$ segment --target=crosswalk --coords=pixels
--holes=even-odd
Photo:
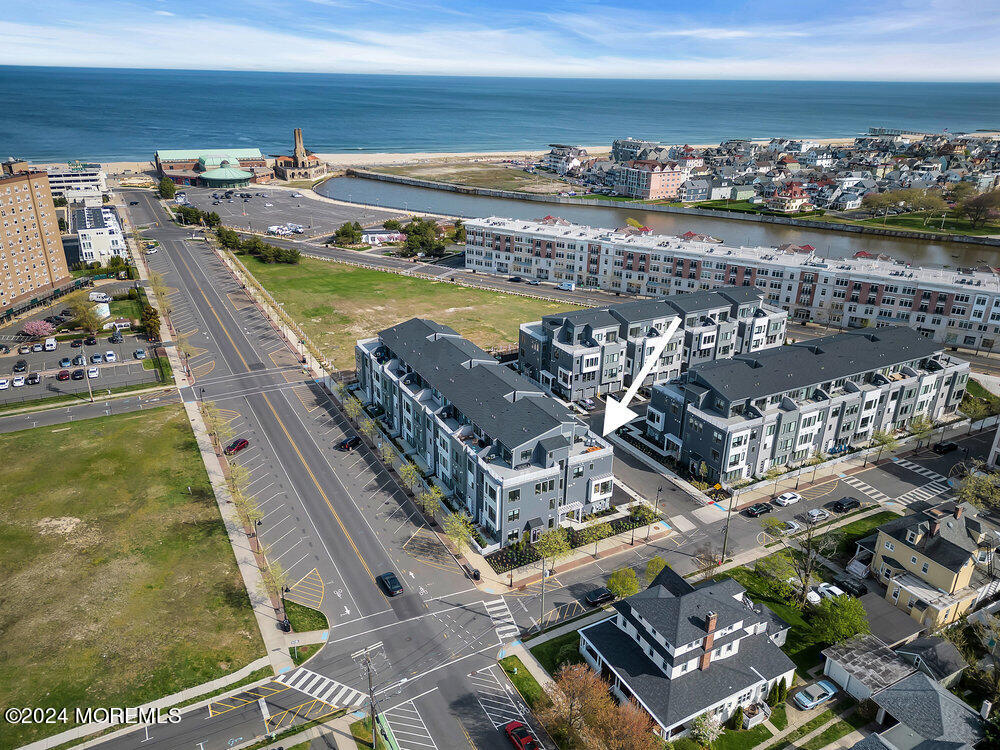
[[[947,478],[944,476],[928,468],[905,459],[895,459],[896,464],[927,478],[933,482],[947,484]]]
[[[880,503],[892,501],[890,497],[876,488],[854,476],[840,475],[840,481],[856,489],[873,500]]]
[[[950,490],[948,484],[944,482],[935,481],[927,484],[921,487],[916,488],[898,497],[895,502],[905,506],[917,502],[925,502]]]
[[[492,601],[484,602],[484,605],[495,626],[497,634],[502,642],[515,638],[520,633],[520,628],[516,625],[515,621],[505,600],[502,597]]]
[[[310,697],[336,707],[353,707],[358,706],[366,700],[366,694],[323,676],[304,667],[292,671],[278,676],[275,681],[294,689]]]

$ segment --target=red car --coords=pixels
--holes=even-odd
[[[234,441],[225,448],[224,451],[225,455],[232,456],[246,448],[249,444],[248,440],[240,438]]]
[[[62,381],[69,380],[71,376],[70,370],[61,370],[56,377],[58,381]]]
[[[504,726],[504,731],[514,748],[518,750],[542,750],[541,746],[531,733],[529,728],[521,722],[516,720],[510,722]]]

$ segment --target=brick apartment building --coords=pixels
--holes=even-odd
[[[16,310],[35,300],[48,296],[52,291],[72,284],[62,243],[48,177],[45,172],[22,172],[0,178],[0,271],[0,315]]]

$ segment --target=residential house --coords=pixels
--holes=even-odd
[[[678,199],[683,202],[694,202],[708,200],[710,192],[710,185],[708,181],[703,179],[690,179],[683,182],[679,188]]]
[[[550,144],[550,150],[542,160],[542,167],[550,170],[560,175],[564,175],[576,171],[588,157],[588,152],[582,147],[560,144]]]
[[[916,639],[896,648],[897,655],[944,686],[949,687],[957,683],[963,671],[968,665],[954,644],[945,638],[938,636],[929,636]]]

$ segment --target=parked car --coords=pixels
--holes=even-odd
[[[831,507],[836,513],[844,513],[850,510],[856,509],[861,507],[861,502],[856,498],[848,496],[845,496],[834,502]]]
[[[71,358],[67,357],[60,358],[59,367],[64,368],[70,367],[73,363]]]
[[[31,345],[22,345],[18,347],[18,354],[24,355],[25,354],[31,353],[32,349]]]
[[[90,360],[92,364],[99,364],[103,362],[103,356],[99,353],[95,353],[91,355]]]
[[[600,587],[589,592],[585,597],[585,601],[588,606],[597,606],[612,601],[614,598],[614,594],[608,589],[604,587]]]
[[[154,254],[158,252],[158,248],[154,246],[145,250],[146,255]]]
[[[81,339],[76,339],[72,341],[71,340],[70,346],[73,348],[80,348],[83,344],[83,340]]]
[[[827,511],[823,509],[812,509],[806,515],[806,520],[811,524],[819,523],[830,518],[831,514]]]
[[[0,378],[0,390],[5,390],[9,388],[10,384],[9,379],[5,378]]]
[[[139,202],[137,201],[130,201],[129,204],[130,206],[134,206],[139,204]]]
[[[516,750],[541,750],[541,746],[533,736],[527,726],[520,721],[514,720],[506,724],[503,728],[508,739]]]
[[[943,455],[957,450],[959,446],[954,442],[948,441],[946,442],[940,442],[932,446],[932,451],[940,455]]]
[[[823,582],[817,586],[817,591],[823,598],[832,599],[845,595],[845,592],[841,588],[834,584],[827,582]]]
[[[109,343],[118,344],[123,343],[124,339],[122,335],[119,331],[115,331],[109,338]]]
[[[84,341],[85,345],[92,346],[97,344],[97,338],[92,335],[87,337]]]
[[[249,441],[247,439],[239,438],[230,443],[224,450],[225,455],[230,456],[234,455],[245,449],[249,445]]]
[[[85,373],[83,369],[78,369],[73,371],[72,376],[72,380],[81,380],[85,378]]]
[[[597,405],[593,399],[589,398],[584,398],[580,403],[581,407],[588,411],[595,409]]]
[[[748,517],[752,518],[756,518],[772,511],[771,506],[765,503],[757,503],[746,508],[745,512]]]
[[[391,571],[379,575],[376,579],[388,595],[393,597],[403,593],[403,588],[396,575]]]
[[[88,378],[93,379],[99,377],[99,369],[95,367],[90,367],[87,372]]]
[[[786,492],[773,499],[774,504],[784,507],[789,506],[798,502],[801,500],[801,496],[797,493],[793,492]]]
[[[25,385],[25,377],[22,375],[18,375],[13,377],[12,382],[13,387],[21,387]]]
[[[802,527],[797,522],[789,520],[790,521],[783,521],[776,525],[775,531],[782,535],[788,536],[796,533],[801,530]]]
[[[65,381],[70,379],[71,375],[70,370],[62,370],[57,374],[56,379],[59,381]]]
[[[514,283],[519,283],[523,281],[524,279],[520,276],[513,276],[508,278],[508,281]]]
[[[868,593],[868,587],[861,581],[855,578],[846,576],[836,581],[839,587],[849,594],[856,597],[861,597]]]
[[[116,355],[114,351],[109,350],[105,352],[104,358],[107,363],[113,363],[117,361]]]
[[[526,282],[530,285],[537,286],[535,285],[540,285],[540,281],[536,279],[530,279]]]
[[[25,359],[20,359],[16,361],[13,367],[13,372],[18,373],[27,372],[27,363]]]
[[[41,343],[36,343],[31,346],[31,352],[38,353],[44,351],[44,345]]]
[[[797,706],[803,710],[809,710],[818,706],[824,703],[834,696],[838,691],[837,686],[828,680],[820,680],[820,681],[801,690],[794,696],[793,700]]]
[[[147,356],[145,349],[136,349],[133,354],[134,358],[138,360],[144,360]]]
[[[72,358],[72,366],[81,366],[86,365],[87,361],[85,355],[79,354]]]
[[[361,439],[357,436],[352,436],[345,439],[336,444],[335,448],[340,451],[345,452],[349,452],[361,444]]]
[[[33,385],[37,384],[41,382],[41,376],[37,373],[30,373],[25,380],[28,385]]]

